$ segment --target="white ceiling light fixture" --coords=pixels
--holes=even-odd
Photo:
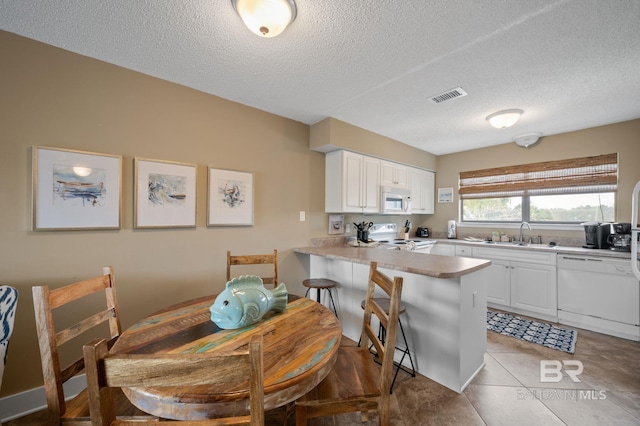
[[[514,137],[514,142],[519,146],[527,148],[533,144],[537,143],[542,134],[537,132],[532,133],[528,133],[519,135]]]
[[[231,0],[232,5],[247,27],[254,33],[262,37],[268,38],[277,36],[284,31],[289,24],[295,20],[297,13],[296,5],[294,0]]]
[[[516,123],[520,116],[524,111],[520,109],[508,109],[510,110],[505,110],[494,113],[486,117],[486,121],[487,119],[493,127],[497,128],[502,129],[510,127]]]

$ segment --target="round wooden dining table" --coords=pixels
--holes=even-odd
[[[268,410],[282,406],[297,399],[312,389],[327,375],[334,365],[341,337],[340,323],[334,314],[322,305],[310,299],[289,295],[287,307],[282,313],[268,312],[258,323],[239,329],[223,330],[211,321],[209,308],[215,300],[215,296],[208,296],[177,304],[162,310],[134,324],[124,332],[110,350],[110,354],[159,353],[232,353],[238,350],[245,350],[252,334],[264,335],[263,351],[264,365],[264,408]],[[178,420],[194,420],[246,414],[249,400],[249,380],[245,384],[214,386],[210,385],[193,387],[123,388],[123,392],[135,406],[148,413],[163,418]]]

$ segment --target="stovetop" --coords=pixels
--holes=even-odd
[[[413,242],[417,248],[424,247],[435,244],[435,241],[422,239],[407,239],[407,240],[398,238],[397,225],[394,223],[384,223],[380,224],[374,224],[369,231],[369,238],[383,245],[396,246],[402,246]]]

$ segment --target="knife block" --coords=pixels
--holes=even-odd
[[[409,238],[410,233],[403,230],[402,229],[399,233],[399,238],[404,240],[408,240]]]

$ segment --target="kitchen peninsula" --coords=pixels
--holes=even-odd
[[[310,275],[315,278],[319,277],[333,279],[339,283],[337,290],[338,313],[344,335],[354,340],[359,341],[363,313],[361,306],[367,284],[370,261],[376,261],[382,271],[390,276],[402,276],[404,280],[402,299],[407,311],[401,318],[416,369],[421,374],[457,392],[462,392],[468,384],[484,365],[484,355],[486,351],[486,268],[491,262],[486,260],[425,254],[381,248],[333,246],[296,248],[293,252],[309,256]],[[409,361],[405,357],[404,366]]]

